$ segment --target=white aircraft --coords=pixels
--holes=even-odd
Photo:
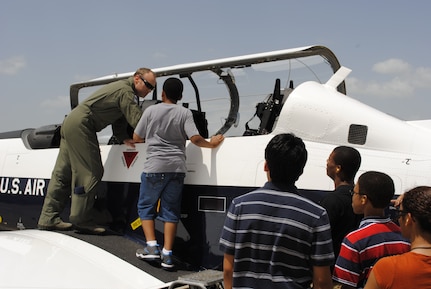
[[[317,201],[324,192],[333,190],[333,182],[326,174],[326,161],[333,148],[340,145],[352,146],[360,151],[362,158],[360,171],[377,170],[389,174],[395,182],[397,195],[416,185],[430,185],[431,150],[427,147],[431,141],[431,121],[403,121],[368,106],[346,95],[345,79],[351,70],[340,65],[336,57],[328,48],[321,46],[303,47],[179,65],[153,69],[157,75],[159,85],[169,76],[180,77],[185,85],[183,104],[193,110],[199,130],[205,137],[222,132],[226,137],[222,145],[214,150],[203,149],[187,143],[187,169],[182,206],[182,217],[174,250],[176,257],[191,268],[221,269],[222,255],[217,246],[227,209],[233,198],[264,184],[266,177],[263,168],[265,146],[273,136],[280,133],[292,133],[304,139],[309,155],[304,173],[297,182],[302,194]],[[122,278],[130,278],[122,269],[129,270],[122,260],[100,252],[98,241],[110,236],[99,237],[77,244],[76,237],[86,239],[82,236],[33,230],[36,226],[44,196],[58,152],[60,123],[37,128],[0,133],[0,226],[13,232],[0,232],[0,270],[0,279],[23,287],[40,282],[41,268],[60,267],[63,263],[74,268],[85,268],[97,260],[82,260],[84,256],[95,254],[104,255],[97,264],[99,276],[110,284],[117,284],[116,274]],[[136,149],[116,144],[108,129],[99,134],[100,148],[105,170],[103,179],[107,187],[107,196],[100,196],[107,204],[113,218],[112,231],[123,233],[122,239],[141,244],[144,238],[137,216],[136,206],[142,169],[145,158],[146,144],[138,144]],[[132,72],[103,77],[71,85],[70,96],[72,109],[98,86],[132,76]],[[163,280],[143,272],[135,275],[143,284],[139,288],[166,288],[170,277]],[[64,275],[56,271],[59,277],[43,283],[42,287],[71,288],[61,282]],[[98,286],[88,278],[73,288],[93,288]],[[143,101],[143,107],[156,103],[160,93],[155,89],[152,99]],[[27,253],[42,247],[39,240],[43,240],[44,251],[40,251],[36,258]],[[111,258],[112,272],[104,271],[105,258]],[[19,278],[17,271],[25,262],[25,278]],[[14,257],[15,261],[9,265],[3,262]],[[66,249],[68,255],[60,254],[61,248]],[[156,224],[159,234],[163,226]],[[55,263],[40,261],[57,259]],[[23,258],[16,262],[16,253]],[[78,252],[68,249],[81,247]],[[67,210],[62,217],[67,220]],[[69,255],[77,254],[76,260]]]

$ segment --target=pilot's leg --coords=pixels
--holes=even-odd
[[[103,168],[97,136],[95,132],[83,125],[73,131],[73,136],[69,141],[69,155],[73,174],[72,183],[72,198],[70,220],[78,230],[87,231],[90,233],[103,233],[104,229],[96,226],[92,213],[96,197],[104,187],[101,183],[103,172]]]
[[[60,144],[60,149],[52,175],[48,187],[47,193],[44,200],[44,203],[38,223],[38,227],[41,229],[69,229],[72,227],[67,223],[63,223],[60,217],[61,212],[63,211],[70,198],[71,184],[71,174],[72,176],[68,152],[67,142],[62,138]]]

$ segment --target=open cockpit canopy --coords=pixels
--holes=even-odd
[[[321,46],[308,46],[299,48],[275,51],[185,64],[152,69],[157,75],[157,82],[160,86],[167,77],[180,77],[184,84],[184,91],[181,103],[194,111],[195,119],[202,119],[197,121],[202,135],[207,136],[222,133],[228,136],[237,136],[255,134],[263,134],[271,132],[274,121],[274,115],[267,117],[262,114],[262,109],[272,109],[273,101],[282,102],[295,87],[306,81],[312,80],[323,84],[341,67],[334,54],[328,48]],[[107,76],[80,83],[73,84],[70,88],[70,100],[72,109],[79,103],[79,99],[83,99],[89,96],[96,87],[114,81],[131,77],[135,72]],[[161,89],[156,87],[152,95],[147,96],[144,101],[160,99]],[[345,95],[345,85],[343,81],[336,89]],[[281,110],[282,103],[277,103],[276,110]],[[266,124],[260,124],[263,120]]]

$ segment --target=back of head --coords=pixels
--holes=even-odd
[[[369,171],[364,173],[359,177],[358,181],[359,189],[359,193],[367,196],[374,208],[386,208],[390,203],[393,197],[395,192],[395,188],[394,183],[391,177],[384,173],[375,171]]]
[[[361,156],[359,152],[355,148],[346,146],[337,146],[333,151],[333,157],[335,164],[341,166],[341,170],[340,174],[342,179],[346,181],[354,181],[355,176],[359,169],[361,164]]]
[[[167,79],[166,79],[163,85],[163,90],[165,93],[166,97],[170,100],[175,103],[178,101],[182,99],[183,85],[183,84],[180,79],[172,77]]]
[[[303,172],[307,159],[307,152],[305,145],[301,139],[292,134],[280,134],[273,137],[268,144],[265,150],[265,157],[272,182],[277,182],[289,185],[294,184]]]
[[[425,186],[420,186],[415,188],[414,188],[404,194],[402,202],[403,211],[409,212],[414,220],[418,223],[420,228],[427,233],[431,234],[431,187]]]

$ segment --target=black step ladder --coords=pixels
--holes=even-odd
[[[213,288],[222,289],[224,288],[223,283],[223,272],[216,270],[204,270],[199,272],[193,273],[178,277],[178,280],[172,282],[168,289],[172,289],[175,288],[179,285],[187,285],[191,288],[197,287],[202,289]]]

